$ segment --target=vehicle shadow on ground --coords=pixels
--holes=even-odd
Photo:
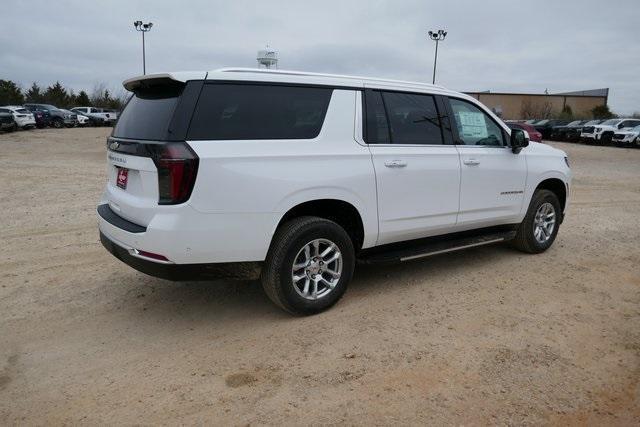
[[[237,321],[249,326],[252,322],[265,320],[284,321],[297,318],[275,306],[264,293],[260,281],[211,281],[173,282],[152,278],[133,272],[118,282],[129,289],[119,296],[120,307],[132,321],[138,322],[144,319],[165,322],[185,322],[191,325],[200,323],[209,325],[223,322],[226,326]],[[366,304],[367,297],[383,292],[401,292],[408,287],[421,286],[437,286],[440,282],[475,269],[479,269],[505,258],[526,256],[505,245],[495,245],[436,256],[399,264],[383,265],[358,265],[348,291],[338,304]]]

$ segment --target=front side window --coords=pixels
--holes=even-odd
[[[195,140],[251,140],[274,139],[313,139],[319,135],[328,107],[333,89],[329,88],[252,84],[221,84],[206,84],[202,91],[189,128],[188,139]]]
[[[502,128],[495,123],[486,113],[472,103],[454,98],[450,98],[450,103],[458,135],[458,144],[465,145],[490,146],[501,147],[505,145]]]

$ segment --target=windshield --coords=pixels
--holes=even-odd
[[[601,125],[608,126],[612,126],[617,124],[621,121],[617,119],[609,119],[611,120],[607,120],[602,123],[601,124]]]
[[[184,86],[185,85],[167,85],[155,86],[137,91],[131,98],[120,115],[113,132],[114,137],[148,140],[168,140],[168,128]]]
[[[537,125],[543,125],[549,122],[549,120],[547,119],[543,120],[542,120],[534,124]]]
[[[29,114],[30,112],[30,111],[20,108],[22,109],[16,109],[15,111],[20,114]]]
[[[640,133],[640,125],[637,126],[631,129],[632,132],[636,133]]]
[[[566,126],[576,126],[581,124],[582,122],[579,120],[571,122]]]
[[[597,120],[591,120],[584,124],[587,126],[595,125],[599,123],[601,121]]]

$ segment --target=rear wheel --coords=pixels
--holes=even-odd
[[[513,245],[518,249],[524,252],[531,253],[540,253],[546,251],[553,243],[557,235],[560,222],[561,209],[559,201],[555,193],[548,190],[537,190],[533,196],[529,208],[525,217],[518,229],[516,237],[513,241]]]
[[[352,277],[355,263],[355,257],[353,244],[349,236],[343,228],[334,222],[318,217],[299,217],[285,223],[276,232],[263,269],[261,279],[264,290],[271,300],[289,313],[305,315],[317,313],[330,307],[338,301],[344,293]]]

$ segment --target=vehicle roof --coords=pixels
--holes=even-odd
[[[129,91],[136,87],[136,83],[154,79],[169,79],[184,82],[191,80],[199,80],[203,79],[214,80],[253,81],[302,84],[309,84],[326,85],[336,87],[363,87],[392,88],[421,91],[428,91],[432,93],[453,94],[466,98],[475,99],[461,93],[449,90],[441,86],[418,82],[407,81],[360,76],[329,74],[290,70],[282,70],[247,68],[224,68],[206,72],[178,72],[149,74],[125,80],[122,85]]]
[[[372,88],[413,92],[421,92],[449,96],[467,100],[478,106],[495,119],[506,130],[510,130],[495,113],[475,98],[466,94],[450,90],[438,85],[416,82],[358,76],[327,74],[290,70],[282,70],[247,68],[223,68],[207,72],[176,72],[149,74],[128,79],[123,82],[124,89],[132,91],[143,85],[147,81],[151,82],[155,80],[163,81],[170,80],[181,82],[192,80],[214,80],[281,83],[315,85],[321,85],[333,87],[356,88]]]

